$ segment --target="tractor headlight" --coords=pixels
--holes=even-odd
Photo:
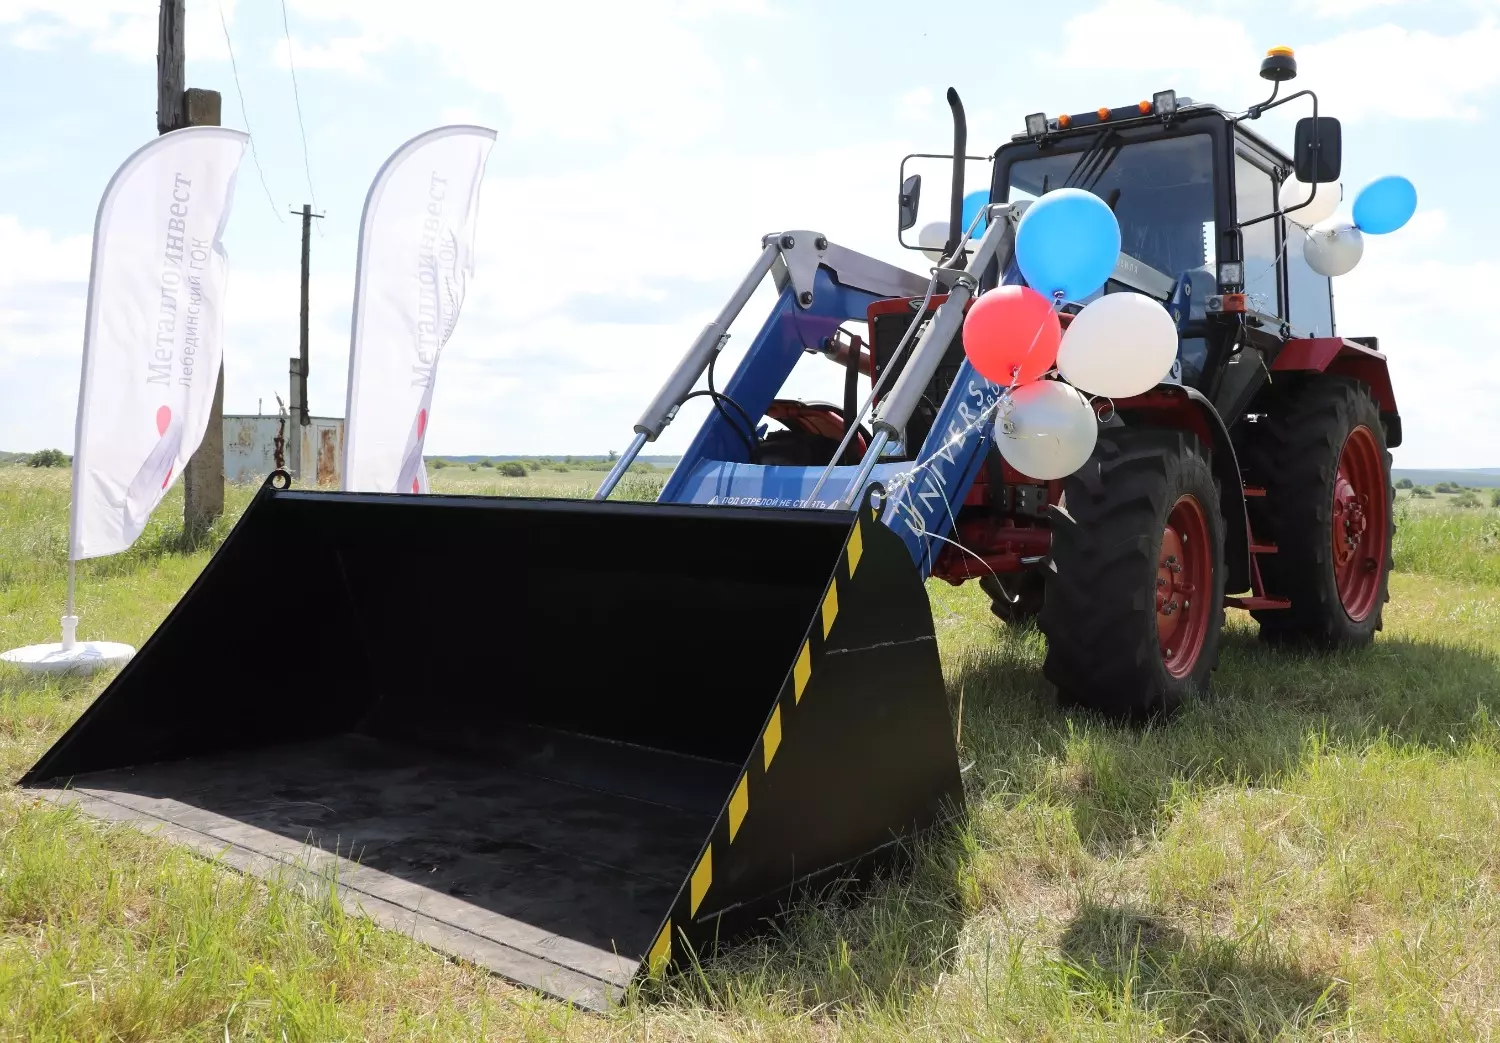
[[[1045,113],[1035,113],[1025,116],[1025,127],[1027,135],[1034,138],[1044,137],[1048,131],[1048,122]]]
[[[1219,286],[1237,286],[1243,284],[1243,264],[1239,262],[1224,262],[1219,265]]]
[[[1175,90],[1169,90],[1154,93],[1152,99],[1152,108],[1158,116],[1170,115],[1177,110],[1177,98]]]

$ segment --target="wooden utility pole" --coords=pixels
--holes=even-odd
[[[309,372],[309,310],[310,248],[312,220],[325,216],[313,212],[311,204],[304,204],[302,208],[290,212],[301,216],[301,286],[299,332],[299,357],[290,359],[291,391],[290,411],[294,427],[289,458],[289,471],[296,478],[301,478],[301,462],[302,428],[310,425],[310,411],[308,406],[307,379]]]
[[[157,119],[158,133],[163,134],[186,125],[185,100],[184,0],[162,0],[160,7],[157,64],[158,76]]]
[[[157,60],[157,123],[159,135],[189,126],[221,125],[221,96],[215,91],[185,88],[184,13],[185,0],[161,0],[159,18],[159,38]],[[184,525],[189,532],[201,532],[223,514],[224,494],[223,442],[223,370],[221,364],[208,424],[203,439],[184,470]]]

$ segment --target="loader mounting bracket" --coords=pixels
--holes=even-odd
[[[784,290],[789,280],[793,288],[795,301],[804,310],[812,305],[815,295],[815,282],[817,270],[828,253],[830,244],[826,236],[816,231],[804,230],[794,230],[768,236],[762,241],[776,244],[780,252],[772,268],[772,274],[779,292]]]

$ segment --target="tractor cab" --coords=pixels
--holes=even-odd
[[[1127,290],[1145,293],[1166,303],[1177,320],[1181,338],[1175,381],[1201,391],[1226,417],[1238,413],[1257,387],[1234,372],[1247,360],[1258,371],[1259,340],[1334,336],[1331,280],[1309,269],[1301,249],[1287,249],[1288,237],[1300,234],[1281,209],[1301,200],[1288,184],[1304,166],[1333,181],[1338,175],[1338,121],[1320,118],[1322,162],[1290,157],[1245,126],[1245,117],[1165,91],[1135,105],[1051,118],[1038,114],[1027,118],[1027,129],[996,152],[991,195],[993,202],[1031,201],[1056,188],[1077,187],[1094,193],[1108,202],[1120,223],[1122,256],[1114,277],[1098,294]],[[1311,151],[1314,137],[1305,131],[1298,135],[1300,149]],[[1068,304],[1075,312],[1093,298]],[[1337,191],[1336,185],[1324,183],[1319,192]]]

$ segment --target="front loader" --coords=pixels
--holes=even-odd
[[[913,837],[960,811],[964,794],[924,580],[979,581],[1008,623],[1037,622],[1049,643],[1045,671],[1064,701],[1129,717],[1161,712],[1209,683],[1226,606],[1251,610],[1269,640],[1361,645],[1379,628],[1390,561],[1389,445],[1400,444],[1400,419],[1376,342],[1335,336],[1329,283],[1300,265],[1277,194],[1293,170],[1326,189],[1338,176],[1336,123],[1316,121],[1291,159],[1245,128],[1247,119],[1164,92],[1139,105],[1027,122],[1027,131],[996,150],[982,235],[960,225],[966,133],[957,94],[948,93],[956,121],[948,243],[925,278],[799,229],[765,236],[748,275],[669,376],[593,501],[299,491],[273,474],[180,604],[101,696],[21,781],[38,792],[166,835],[268,876],[300,865],[335,875],[341,895],[376,919],[521,982],[592,1008],[608,1006],[632,986],[760,926],[793,896],[899,864]],[[1065,480],[1035,481],[1000,457],[992,429],[1005,393],[967,362],[960,333],[968,304],[988,287],[1021,282],[1013,244],[1029,199],[1066,185],[1100,193],[1118,216],[1124,248],[1106,292],[1145,292],[1169,307],[1181,337],[1170,380],[1135,398],[1096,403],[1101,426],[1093,458]],[[608,500],[636,456],[696,397],[711,408],[656,503]],[[713,370],[734,321],[767,274],[780,290],[774,306],[722,387]],[[789,374],[811,355],[841,368],[842,404],[782,398]],[[285,640],[289,577],[299,604],[321,606],[316,631]],[[921,181],[903,179],[899,228],[915,224]],[[1284,81],[1291,56],[1276,54],[1262,68]]]

